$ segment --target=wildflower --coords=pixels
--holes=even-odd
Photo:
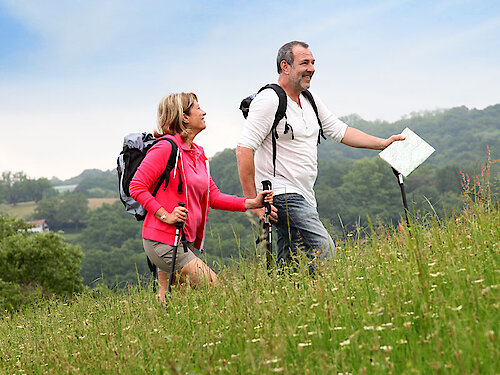
[[[462,309],[462,305],[459,305],[459,306],[455,308],[451,308],[451,310],[456,311],[460,311]]]
[[[208,347],[217,345],[221,343],[220,341],[216,341],[214,344],[214,342],[206,343],[202,346],[204,347]]]
[[[394,325],[390,322],[386,323],[383,323],[382,326],[385,327],[391,327]]]
[[[315,309],[313,308],[319,306],[319,303],[315,303],[311,305],[310,308],[311,309]]]
[[[281,372],[285,369],[282,367],[278,367],[280,368],[275,368],[271,371],[276,372]]]
[[[340,327],[334,327],[333,330],[344,330],[345,328],[346,327],[342,327],[338,326]]]
[[[267,365],[269,364],[276,363],[280,360],[278,358],[274,358],[274,359],[267,360],[263,363]]]
[[[462,272],[467,270],[464,268],[462,268],[456,271],[456,273]]]
[[[472,283],[481,283],[485,280],[481,279],[476,280],[472,281]]]
[[[396,343],[401,344],[406,344],[407,342],[407,340],[403,339],[401,339]]]
[[[362,280],[365,278],[363,277],[356,277],[357,280]]]
[[[391,353],[392,349],[392,347],[388,345],[384,345],[386,346],[380,346],[380,349],[389,353]]]
[[[363,326],[364,330],[374,330],[374,326],[364,326],[364,328]]]
[[[346,346],[350,344],[350,340],[348,339],[340,343],[340,346]]]
[[[442,275],[442,273],[440,272],[436,272],[438,273],[430,273],[428,274],[432,277],[436,277],[440,275]]]
[[[309,326],[306,324],[304,325],[303,325],[296,327],[299,329],[306,328]]]
[[[306,333],[309,335],[314,335],[318,333],[315,331],[311,331]]]
[[[261,338],[254,338],[256,339],[247,340],[247,342],[251,342],[253,343],[262,341],[261,340]]]

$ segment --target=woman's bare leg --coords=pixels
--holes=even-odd
[[[158,270],[158,293],[157,298],[159,302],[165,302],[165,297],[168,286],[169,276],[170,275],[166,273],[161,270]]]
[[[218,285],[219,282],[216,273],[211,269],[199,258],[195,258],[185,265],[180,272],[180,282],[185,282],[188,278],[190,283],[193,287],[204,285]]]

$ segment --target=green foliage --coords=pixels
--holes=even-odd
[[[141,232],[142,222],[137,222],[133,216],[126,212],[121,202],[117,201],[112,204],[104,204],[91,212],[85,229],[83,230],[78,242],[83,248],[88,249],[93,248],[105,251],[110,251],[112,247],[120,247],[127,239],[140,238]]]
[[[118,196],[118,179],[115,171],[88,170],[81,174],[79,180],[71,180],[74,181],[79,181],[77,186],[74,192],[83,194],[89,198],[109,198]]]
[[[78,230],[87,220],[89,211],[88,204],[88,200],[86,196],[80,193],[68,193],[66,194],[41,200],[35,210],[34,218],[39,219],[45,219],[48,223],[51,230],[57,230],[70,228]]]
[[[210,162],[210,171],[212,178],[222,192],[229,194],[242,196],[242,189],[239,181],[239,177],[236,162],[236,155],[234,149],[225,149],[225,150],[215,155]]]
[[[10,204],[14,205],[20,202],[24,202],[33,201],[37,202],[44,198],[50,197],[57,194],[50,182],[47,178],[31,179],[23,172],[18,172],[14,173],[10,172],[3,172],[0,182],[0,199]]]
[[[84,255],[81,272],[85,284],[94,285],[95,280],[102,279],[110,287],[127,282],[132,283],[137,281],[136,268],[142,278],[150,275],[147,267],[146,258],[142,245],[141,234],[142,223],[135,220],[132,215],[128,214],[121,203],[118,201],[113,204],[104,204],[99,208],[91,211],[87,225],[75,242],[82,247]]]
[[[57,294],[67,296],[82,289],[81,278],[79,272],[80,268],[81,252],[77,247],[64,243],[61,236],[55,233],[36,234],[27,232],[28,225],[24,221],[10,217],[6,215],[0,215],[0,310],[5,309],[11,311],[33,299],[33,294],[40,292],[45,295]]]
[[[266,271],[263,259],[246,260],[220,272],[221,285],[208,289],[175,288],[166,308],[157,302],[151,290],[135,288],[120,294],[111,294],[105,290],[82,294],[71,304],[48,300],[36,307],[0,319],[0,373],[36,373],[45,366],[55,373],[183,373],[265,374],[274,372],[288,374],[332,374],[345,373],[408,374],[412,373],[495,374],[500,372],[500,339],[499,334],[500,268],[500,211],[482,194],[480,200],[469,200],[466,209],[455,217],[426,223],[416,220],[411,230],[376,227],[366,229],[368,236],[352,236],[338,243],[336,258],[324,264],[315,279],[307,275],[307,264],[301,264],[297,272],[281,274]]]
[[[5,282],[0,277],[0,311],[5,310],[9,312],[14,312],[25,302],[25,298],[22,292],[20,285],[12,282]]]
[[[4,281],[11,282],[26,286],[41,286],[45,292],[63,295],[68,295],[81,289],[81,279],[79,274],[81,255],[81,251],[75,246],[64,243],[61,236],[55,233],[33,234],[20,232],[2,239],[0,243],[0,273]]]

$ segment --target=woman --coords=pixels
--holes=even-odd
[[[195,93],[180,93],[167,95],[161,100],[158,110],[158,130],[154,132],[155,137],[167,137],[173,140],[178,147],[177,162],[170,175],[169,182],[165,189],[162,184],[155,197],[152,193],[161,175],[164,171],[172,150],[172,145],[166,141],[156,143],[149,151],[135,174],[130,186],[130,193],[147,211],[142,234],[145,251],[150,259],[159,269],[160,300],[164,300],[172,261],[172,256],[177,222],[182,222],[185,236],[189,247],[187,254],[180,246],[177,253],[175,268],[180,277],[176,277],[174,282],[183,282],[188,276],[192,285],[214,284],[218,282],[216,274],[202,260],[195,256],[192,250],[202,248],[208,212],[209,208],[236,211],[263,207],[264,202],[272,204],[272,191],[264,191],[255,198],[247,199],[221,193],[210,177],[207,159],[202,148],[193,142],[197,134],[206,128],[204,116],[207,114],[200,108]],[[178,206],[179,201],[185,203],[185,207]]]

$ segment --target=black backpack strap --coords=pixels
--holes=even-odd
[[[258,91],[259,93],[263,90],[269,88],[273,89],[278,96],[279,100],[278,107],[276,111],[275,116],[271,130],[272,137],[273,157],[273,176],[275,176],[276,162],[276,141],[279,137],[277,131],[277,126],[280,121],[285,117],[287,105],[287,97],[286,93],[282,87],[277,84],[267,84]]]
[[[178,146],[176,144],[172,139],[168,138],[160,138],[154,141],[153,145],[161,141],[165,140],[171,143],[172,147],[171,153],[168,160],[167,165],[156,186],[154,190],[152,195],[155,197],[164,180],[165,181],[164,190],[167,188],[169,181],[170,177],[170,173],[174,168],[176,163],[178,150]],[[179,176],[179,186],[178,188],[179,194],[182,193],[182,181],[180,173]]]
[[[316,115],[318,123],[320,128],[318,138],[317,144],[321,144],[321,138],[326,139],[323,132],[322,124],[319,118],[318,109],[316,104],[312,95],[309,90],[303,90],[302,93],[310,103]]]

